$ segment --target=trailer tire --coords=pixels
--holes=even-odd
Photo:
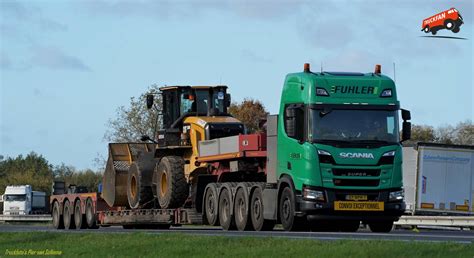
[[[86,223],[84,218],[86,214],[82,214],[81,209],[81,202],[82,201],[78,200],[75,202],[74,209],[74,216],[75,228],[80,229],[86,229],[87,227],[87,223]]]
[[[218,220],[219,215],[218,211],[219,203],[217,187],[218,186],[214,183],[210,183],[207,187],[207,188],[204,200],[204,211],[208,224],[214,226],[218,226],[219,224],[219,218]]]
[[[142,162],[133,162],[130,166],[128,171],[127,184],[127,197],[129,206],[133,209],[151,207],[153,203],[154,198],[152,189],[151,184],[153,173],[154,164],[151,162],[144,161]]]
[[[249,198],[247,189],[244,185],[237,190],[234,201],[234,216],[236,228],[240,231],[244,231],[249,230],[252,228],[252,223],[249,214]]]
[[[376,222],[369,222],[368,224],[371,231],[375,233],[388,233],[392,230],[393,226],[393,221],[378,221]]]
[[[227,188],[224,188],[221,192],[219,198],[219,221],[224,230],[231,230],[235,229],[235,225],[232,213],[232,203],[231,194]]]
[[[85,215],[87,226],[90,229],[96,229],[100,227],[97,224],[96,218],[96,214],[94,210],[94,207],[93,202],[91,198],[87,198],[86,203],[86,208]]]
[[[74,218],[71,205],[70,204],[69,200],[66,200],[63,205],[63,217],[64,225],[65,229],[75,229],[75,225]]]
[[[160,207],[164,209],[178,208],[182,206],[188,197],[189,193],[189,188],[184,173],[184,161],[181,157],[175,156],[164,156],[156,168],[154,173],[157,190],[157,197]]]
[[[64,227],[63,216],[61,215],[59,202],[58,201],[54,201],[53,206],[52,215],[52,219],[53,227],[56,229],[64,229]]]
[[[254,191],[252,192],[250,200],[250,218],[252,225],[253,229],[256,231],[272,231],[275,225],[275,221],[271,220],[265,220],[264,217],[263,196],[262,191],[260,187],[256,187]]]

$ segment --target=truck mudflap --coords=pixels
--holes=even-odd
[[[139,153],[154,151],[156,145],[147,143],[109,143],[109,155],[103,178],[103,191],[101,196],[110,207],[117,206],[128,206],[127,191],[127,187],[128,171],[131,164],[138,159]]]

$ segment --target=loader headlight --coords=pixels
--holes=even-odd
[[[303,198],[311,200],[324,201],[325,201],[324,192],[319,190],[316,190],[308,188],[304,188],[303,191]]]
[[[398,191],[390,192],[389,197],[389,201],[400,201],[404,199],[404,190],[400,190]]]

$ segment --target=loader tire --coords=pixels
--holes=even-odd
[[[145,208],[153,206],[153,198],[154,198],[151,184],[153,173],[154,164],[152,160],[148,161],[142,160],[144,161],[133,162],[130,166],[128,171],[127,188],[127,196],[129,205],[132,209],[141,208]]]
[[[164,156],[156,167],[153,180],[156,185],[156,193],[159,204],[162,209],[179,208],[184,204],[189,194],[189,189],[184,172],[184,161],[181,157],[175,156]]]

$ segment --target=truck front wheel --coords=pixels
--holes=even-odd
[[[300,230],[300,224],[298,219],[295,215],[295,197],[293,191],[289,187],[285,187],[282,192],[280,197],[279,208],[279,214],[282,225],[285,231],[296,231]]]
[[[56,229],[64,229],[63,217],[64,216],[60,215],[60,209],[59,204],[56,200],[53,205],[52,217],[53,221],[53,227]]]
[[[393,226],[393,221],[378,221],[376,222],[372,222],[368,223],[369,227],[370,228],[372,232],[379,233],[388,233],[392,230]]]

